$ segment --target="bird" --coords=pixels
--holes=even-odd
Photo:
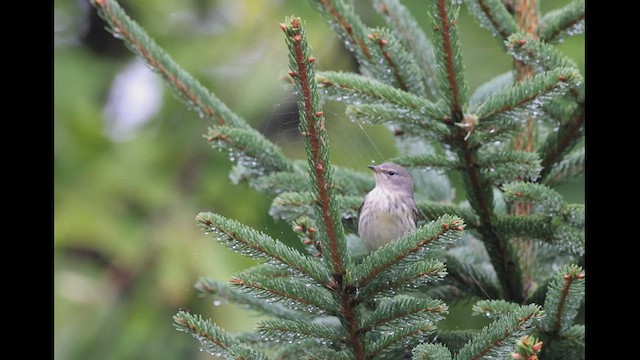
[[[413,194],[413,179],[406,169],[394,162],[386,162],[379,165],[371,165],[367,166],[374,172],[375,180],[375,187],[365,195],[362,203],[358,211],[358,234],[368,251],[371,252],[401,236],[416,229],[418,213]]]

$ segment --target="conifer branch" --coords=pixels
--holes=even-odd
[[[409,50],[416,57],[422,76],[425,88],[435,97],[437,94],[435,83],[435,52],[432,44],[409,11],[397,0],[376,0],[374,4],[376,8],[385,18],[387,25],[402,42],[405,48]]]
[[[463,166],[455,159],[446,158],[445,156],[433,154],[419,154],[417,155],[407,155],[394,158],[391,161],[406,167],[417,168],[422,168],[427,170],[440,169],[448,171],[451,170],[460,170]]]
[[[281,26],[286,35],[286,42],[289,47],[289,52],[291,73],[296,86],[300,119],[300,129],[304,136],[310,177],[316,198],[315,210],[320,220],[319,224],[322,228],[319,234],[321,240],[323,256],[332,270],[332,287],[338,295],[340,306],[340,318],[348,333],[350,345],[357,360],[365,360],[365,350],[363,340],[357,328],[356,314],[344,277],[351,265],[346,246],[345,234],[334,199],[333,189],[332,172],[328,159],[327,138],[320,98],[316,90],[315,72],[312,59],[308,51],[305,32],[298,18],[290,18]]]
[[[290,342],[297,341],[304,339],[316,339],[320,341],[338,341],[342,343],[346,343],[348,339],[347,335],[342,327],[338,326],[332,326],[324,324],[319,324],[307,321],[299,320],[292,320],[275,319],[260,321],[257,325],[257,330],[264,336],[271,340],[278,340]]]
[[[392,70],[392,74],[394,78],[398,88],[404,91],[408,91],[408,87],[403,78],[398,67],[392,57],[390,51],[385,50],[385,46],[389,45],[389,40],[386,39],[379,34],[375,32],[370,34],[369,33],[369,37],[378,44],[379,50],[382,54],[387,64]]]
[[[420,95],[424,95],[424,88],[415,59],[412,55],[408,53],[398,39],[386,29],[369,29],[355,12],[353,5],[341,0],[310,0],[312,6],[322,14],[334,30],[338,33],[348,49],[353,53],[361,66],[360,71],[370,77],[378,80],[393,87]]]
[[[502,91],[512,86],[515,82],[515,71],[511,70],[495,77],[477,87],[471,96],[469,103],[469,112],[474,112],[476,108],[484,102],[487,98],[495,93]]]
[[[468,91],[466,80],[464,76],[464,71],[457,30],[457,18],[459,10],[459,5],[447,0],[436,0],[432,2],[432,19],[434,26],[434,33],[436,48],[436,58],[440,65],[437,67],[438,71],[438,84],[440,89],[440,93],[448,100],[448,104],[453,121],[458,122],[462,121],[463,117],[463,111],[467,101]]]
[[[359,288],[364,288],[373,279],[382,273],[405,262],[417,259],[423,254],[435,246],[440,246],[460,238],[465,225],[461,219],[450,215],[443,215],[442,217],[419,228],[415,231],[407,234],[379,248],[364,259],[362,263],[356,266],[352,274],[353,283]]]
[[[546,103],[558,96],[563,94],[571,87],[575,86],[583,80],[581,76],[574,68],[558,68],[547,72],[535,75],[532,79],[523,80],[506,90],[489,97],[476,111],[475,115],[479,117],[481,126],[487,125],[489,119],[502,115],[517,119],[522,111],[527,111],[538,110]]]
[[[372,58],[370,49],[366,39],[366,27],[351,5],[342,0],[309,0],[310,4],[328,20],[330,25],[343,40],[347,46],[348,49],[354,53],[362,65],[366,65]]]
[[[585,332],[586,328],[585,325],[573,325],[559,336],[546,340],[546,341],[542,349],[541,358],[552,360],[584,360],[586,355],[585,342],[586,335]]]
[[[562,197],[558,192],[544,185],[528,182],[512,182],[503,185],[504,196],[506,203],[521,202],[528,202],[538,204],[540,209],[536,212],[553,215],[557,215],[565,205],[564,199]]]
[[[285,38],[290,51],[290,62],[291,74],[296,86],[300,119],[300,129],[305,141],[310,175],[314,192],[316,204],[315,208],[321,220],[320,224],[324,231],[320,233],[323,240],[323,253],[332,268],[333,276],[342,278],[349,260],[346,255],[346,246],[342,224],[337,216],[337,210],[333,201],[333,183],[331,178],[332,170],[328,160],[327,146],[328,142],[324,122],[321,99],[316,92],[315,78],[315,71],[312,65],[315,59],[309,53],[306,41],[306,35],[298,18],[291,18],[281,27],[287,36]]]
[[[525,239],[534,239],[546,242],[552,242],[555,238],[556,232],[557,230],[553,223],[553,219],[546,215],[530,215],[526,216],[516,215],[504,215],[497,217],[494,223],[496,231],[501,234],[517,237],[521,237]]]
[[[577,64],[574,61],[558,51],[551,44],[545,43],[536,39],[531,35],[523,33],[514,33],[506,39],[505,44],[508,53],[517,60],[529,65],[533,66],[536,72],[540,72],[549,71],[558,68],[577,68]]]
[[[308,258],[299,252],[270,237],[234,220],[227,219],[219,215],[211,213],[199,213],[196,219],[206,232],[211,232],[215,236],[226,246],[232,250],[257,259],[267,260],[275,265],[282,264],[302,274],[310,277],[320,284],[325,284],[329,279],[329,275],[326,268]]]
[[[282,346],[275,349],[272,358],[280,360],[299,360],[303,359],[305,360],[310,359],[311,355],[314,355],[316,359],[341,360],[350,360],[353,358],[345,351],[341,351],[339,352],[331,348],[327,349],[334,352],[333,357],[326,357],[325,349],[318,339],[303,339],[301,340],[293,341],[289,344],[287,340],[287,346]]]
[[[451,360],[452,358],[451,351],[447,347],[442,344],[425,343],[417,346],[412,350],[412,360]]]
[[[384,329],[392,331],[399,327],[403,326],[410,323],[421,322],[427,322],[434,323],[442,319],[444,314],[448,313],[448,308],[446,304],[439,300],[406,296],[398,296],[381,302],[372,313],[364,318],[359,326],[365,333],[374,329]]]
[[[574,89],[571,89],[568,94],[562,97],[559,97],[545,105],[543,109],[547,116],[548,115],[550,120],[554,122],[554,126],[561,127],[563,123],[568,122],[574,117],[579,108],[584,106],[584,86],[582,85]]]
[[[463,112],[468,93],[460,51],[455,23],[459,7],[445,0],[433,0],[432,17],[435,28],[434,34],[436,38],[436,55],[439,62],[438,82],[442,93],[448,100],[450,112],[448,116],[450,123],[462,123],[465,118]],[[469,203],[479,216],[481,226],[479,230],[499,279],[506,298],[518,302],[522,297],[520,289],[520,281],[517,277],[518,271],[515,255],[511,253],[505,239],[500,238],[495,232],[492,225],[493,213],[493,196],[491,186],[483,177],[479,169],[471,166],[463,171],[463,181],[468,192]],[[477,163],[476,149],[482,143],[467,141],[468,130],[459,127],[451,140],[451,145],[458,150],[458,155],[464,164],[473,165]],[[490,128],[480,132],[489,132]]]
[[[239,291],[238,289],[231,287],[227,284],[208,278],[199,278],[194,287],[204,293],[211,294],[217,298],[233,302],[234,304],[243,305],[250,309],[278,318],[287,319],[297,319],[306,318],[309,316],[302,312],[292,310],[279,303],[270,303],[245,292]]]
[[[384,69],[377,71],[374,75],[380,74],[376,78],[392,85],[400,90],[412,93],[421,96],[425,96],[425,89],[422,78],[415,60],[412,55],[407,52],[401,42],[386,28],[372,29],[368,36],[377,46],[377,51],[385,62]],[[389,77],[389,72],[391,76],[391,80],[385,80]]]
[[[303,350],[304,355],[301,360],[353,360],[353,354],[347,350],[338,351],[334,349],[325,347],[320,347],[317,345],[314,347],[311,346],[304,349]],[[290,360],[296,360],[300,359],[299,357],[295,357]]]
[[[406,293],[423,290],[426,286],[442,280],[447,274],[447,269],[444,263],[433,259],[425,260],[410,264],[397,273],[390,277],[378,277],[373,279],[362,288],[356,297],[356,301],[363,302],[372,297],[379,298],[386,296],[391,296],[400,293]]]
[[[570,328],[578,312],[584,294],[585,286],[585,274],[583,269],[576,265],[571,264],[561,267],[548,287],[548,291],[545,301],[544,308],[547,315],[541,323],[541,327],[553,337],[560,335],[565,331]]]
[[[320,242],[317,239],[317,226],[311,218],[307,216],[302,216],[297,218],[293,221],[294,225],[293,230],[296,234],[305,248],[305,249],[308,254],[317,258],[321,261],[322,251]]]
[[[289,308],[317,315],[327,313],[331,314],[338,310],[337,304],[329,291],[324,288],[316,286],[311,286],[310,283],[295,279],[289,278],[278,278],[259,276],[249,273],[238,273],[230,281],[231,284],[251,292],[261,299],[266,299],[268,303],[281,302]]]
[[[311,186],[307,174],[298,169],[298,164],[294,163],[295,170],[291,172],[276,172],[257,177],[251,179],[250,183],[256,190],[274,195],[277,195],[289,192],[306,192],[311,191]],[[350,169],[338,167],[334,167],[334,172],[333,176],[334,182],[334,188],[337,194],[344,195],[355,195],[359,196],[368,191],[375,185],[370,176],[367,176],[361,172]]]
[[[450,133],[449,128],[441,121],[428,117],[426,117],[416,111],[388,104],[362,104],[354,105],[352,104],[347,106],[345,113],[351,121],[374,125],[379,124],[383,124],[395,126],[399,128],[395,133],[402,133],[402,135],[410,135],[423,136],[439,140],[446,138]]]
[[[479,217],[479,223],[478,232],[482,235],[481,237],[501,285],[503,298],[520,303],[522,299],[521,282],[517,276],[520,272],[518,264],[515,260],[516,254],[512,253],[506,239],[499,236],[494,228],[493,197],[493,189],[483,178],[479,168],[472,166],[466,168],[462,173],[462,179],[466,188],[469,202]],[[460,128],[456,138],[459,156],[467,164],[477,164],[477,153],[464,138],[466,132]]]
[[[129,17],[115,0],[91,0],[92,5],[97,8],[100,15],[108,24],[115,37],[123,40],[128,48],[142,60],[167,83],[176,96],[186,103],[190,109],[196,110],[202,117],[220,125],[225,125],[242,128],[251,128],[245,121],[233,112],[222,102],[175,62],[138,24]]]
[[[432,201],[428,201],[417,199],[416,201],[416,205],[418,209],[418,221],[430,221],[435,220],[443,214],[448,214],[462,218],[466,227],[473,228],[480,226],[479,218],[471,208],[467,207],[446,204],[441,202]]]
[[[257,177],[250,182],[250,185],[257,190],[261,192],[273,195],[277,195],[289,192],[310,192],[310,185],[306,175],[295,172],[276,172],[263,176]]]
[[[492,35],[497,39],[502,42],[510,35],[518,31],[518,26],[512,15],[509,12],[502,1],[498,0],[464,0],[470,11],[476,18],[479,22],[481,26],[489,30]]]
[[[279,195],[273,200],[270,214],[275,217],[279,217],[284,219],[291,220],[295,219],[301,216],[313,216],[314,212],[313,206],[317,203],[312,193],[308,193],[287,192]],[[346,219],[356,216],[358,209],[362,202],[362,196],[345,196],[335,195],[334,200],[335,206],[338,212]]]
[[[466,189],[471,189],[468,192],[468,198],[472,207],[478,215],[480,225],[478,228],[494,268],[500,281],[505,298],[519,302],[521,295],[518,287],[519,282],[514,275],[517,271],[515,262],[511,260],[512,254],[509,253],[506,240],[498,236],[493,227],[493,195],[491,187],[483,180],[479,169],[473,167],[469,167],[463,171],[463,180]],[[460,148],[459,153],[466,164],[474,164],[477,162],[475,153],[470,147],[468,142],[464,141],[464,131],[461,129],[458,136],[458,141]]]
[[[585,0],[574,0],[563,8],[552,11],[544,15],[540,21],[541,25],[538,31],[541,40],[549,43],[561,41],[564,35],[576,35],[584,32],[585,14]]]
[[[487,358],[496,358],[503,359],[509,356],[510,352],[514,347],[515,341],[530,331],[534,325],[535,321],[539,320],[543,316],[537,305],[526,305],[500,318],[484,328],[466,345],[457,353],[456,360],[477,360]]]
[[[496,280],[492,274],[482,268],[481,264],[476,264],[465,262],[465,259],[462,259],[450,253],[446,253],[446,260],[448,275],[444,282],[455,285],[458,290],[467,292],[476,296],[481,299],[500,298],[500,292]]]
[[[526,194],[527,190],[515,191],[521,195],[515,195],[523,201],[511,201],[512,195],[507,196],[512,204],[532,206],[529,216],[515,215],[502,215],[497,217],[494,224],[497,232],[504,235],[509,234],[525,240],[536,240],[550,243],[556,246],[558,250],[567,250],[580,256],[584,254],[584,205],[563,204],[555,197],[552,190],[544,190],[545,195]],[[528,187],[520,187],[525,190]]]
[[[489,318],[495,319],[514,312],[518,310],[520,306],[514,303],[501,300],[482,300],[474,304],[472,308],[472,315],[481,316],[485,316]]]
[[[221,354],[235,359],[256,360],[268,360],[267,355],[260,351],[252,349],[235,338],[209,321],[202,319],[200,315],[194,316],[189,313],[184,311],[179,311],[174,317],[175,326],[178,330],[191,333],[194,337],[200,341],[202,348],[213,355]]]
[[[241,165],[251,169],[257,177],[265,174],[278,171],[293,171],[293,166],[291,162],[282,152],[280,148],[253,129],[236,128],[227,126],[212,126],[205,137],[213,147],[223,152],[229,148],[229,156],[231,161],[236,161]]]
[[[429,119],[444,119],[446,112],[435,104],[421,97],[400,90],[376,80],[357,74],[343,72],[326,71],[317,73],[316,78],[318,85],[326,91],[327,95],[341,101],[346,98],[360,99],[366,102],[375,102],[383,104],[390,104],[405,108],[410,111],[415,111]]]
[[[491,181],[497,183],[501,183],[518,180],[527,179],[537,179],[541,171],[540,160],[537,154],[524,151],[485,151],[479,153],[477,165],[481,170],[486,181]]]
[[[414,342],[425,338],[436,330],[436,326],[429,322],[424,322],[422,323],[410,324],[383,335],[376,341],[367,345],[371,345],[367,349],[367,358],[374,359],[384,359],[388,358],[386,354],[399,348],[411,348]]]
[[[446,346],[451,352],[451,353],[456,354],[478,334],[480,330],[472,330],[468,329],[460,330],[448,330],[440,329],[436,332],[437,342]]]

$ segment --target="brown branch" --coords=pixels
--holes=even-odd
[[[566,274],[563,277],[565,281],[564,287],[562,290],[556,313],[554,315],[554,324],[552,330],[552,334],[558,334],[560,330],[562,313],[563,313],[566,302],[573,280],[582,278],[585,276],[582,274],[574,275]]]
[[[505,39],[511,34],[503,32],[499,24],[499,22],[495,18],[484,1],[482,0],[477,0],[477,1],[479,5],[486,17],[491,23],[494,28],[504,40]]]
[[[404,91],[409,91],[408,87],[404,81],[401,74],[399,69],[394,61],[390,52],[385,50],[384,47],[388,44],[388,40],[379,38],[377,34],[370,34],[369,36],[372,40],[376,40],[379,47],[380,51],[383,55],[385,60],[389,66],[395,78],[398,83],[398,88]]]
[[[444,53],[445,53],[445,65],[447,77],[452,94],[452,111],[457,123],[459,121],[463,118],[462,106],[459,98],[459,86],[456,80],[456,72],[454,62],[453,46],[450,34],[452,26],[447,15],[447,4],[450,3],[446,0],[437,0],[437,5],[438,15],[441,21]]]
[[[344,274],[344,270],[339,250],[335,226],[330,209],[330,196],[329,192],[330,188],[326,173],[327,165],[320,153],[321,148],[325,146],[321,133],[324,126],[324,121],[323,114],[315,111],[312,101],[312,96],[309,77],[307,72],[307,68],[309,59],[305,58],[300,35],[294,35],[293,45],[297,71],[296,76],[300,83],[300,87],[304,101],[304,116],[307,127],[305,136],[309,139],[311,151],[311,160],[315,174],[315,178],[317,183],[318,197],[317,201],[321,211],[323,223],[326,225],[326,233],[328,240],[330,253],[335,272],[340,275]],[[294,22],[294,28],[297,22]],[[317,121],[311,120],[317,118]]]
[[[538,21],[538,13],[536,7],[536,0],[515,0],[514,7],[514,11],[519,30],[537,39]],[[520,247],[522,255],[519,260],[522,268],[523,278],[519,280],[523,285],[523,297],[527,296],[531,284],[534,280],[533,271],[535,256],[534,252],[535,250],[533,243],[526,241],[515,245]],[[516,135],[513,145],[515,150],[521,150],[532,152],[535,134],[535,119],[531,117],[527,117],[524,129]],[[533,66],[525,63],[519,60],[515,60],[516,76],[517,82],[532,78],[535,72]],[[532,208],[530,203],[516,203],[511,212],[519,216],[525,216],[530,214]]]
[[[363,38],[359,38],[354,35],[353,28],[346,20],[339,11],[334,8],[331,4],[331,0],[321,0],[322,4],[326,7],[330,14],[334,17],[336,21],[343,29],[354,44],[358,44],[367,60],[371,60],[371,55],[369,50],[365,43]]]
[[[515,15],[518,26],[521,31],[537,39],[538,21],[538,13],[536,7],[536,0],[516,0],[514,5]],[[533,145],[534,129],[533,125],[534,119],[528,118],[525,128],[521,133],[517,135],[513,147],[517,150],[533,151]],[[534,74],[534,67],[519,60],[515,60],[516,76],[517,82],[532,78]]]
[[[338,231],[331,212],[331,201],[330,190],[332,185],[328,180],[328,165],[322,155],[321,150],[326,147],[325,140],[323,136],[324,124],[323,112],[314,110],[312,87],[314,79],[310,79],[307,69],[313,58],[306,58],[301,35],[297,33],[292,37],[291,45],[296,69],[292,69],[292,74],[298,81],[304,106],[302,110],[306,127],[304,135],[308,138],[310,151],[310,160],[317,188],[317,202],[325,229],[328,242],[330,259],[333,266],[333,279],[332,284],[328,286],[329,290],[336,292],[339,297],[341,306],[341,314],[346,326],[349,339],[348,344],[352,347],[354,355],[357,360],[365,360],[366,356],[363,341],[352,301],[353,295],[349,286],[344,285],[344,276],[346,272],[341,256],[338,239]],[[299,21],[294,18],[291,22],[291,26],[298,33],[300,27]]]
[[[515,263],[511,257],[505,243],[506,239],[501,238],[496,232],[493,227],[493,205],[488,198],[489,194],[485,192],[481,174],[476,164],[475,152],[464,139],[466,132],[464,129],[459,129],[456,140],[458,141],[460,150],[465,163],[469,165],[465,169],[464,175],[466,176],[470,184],[472,193],[470,194],[476,201],[471,203],[480,218],[480,225],[477,229],[482,235],[482,239],[485,245],[489,247],[487,251],[497,274],[503,290],[505,299],[520,303],[523,301],[523,296],[516,291],[519,279],[513,278],[515,274]]]
[[[536,0],[516,0],[514,5],[516,21],[520,30],[536,39],[538,38],[537,34],[538,26],[538,13],[536,7]],[[533,125],[534,119],[528,118],[525,128],[521,133],[516,136],[514,147],[517,150],[533,151],[533,144],[534,130]],[[532,78],[534,74],[534,67],[519,60],[515,60],[516,76],[517,82]]]

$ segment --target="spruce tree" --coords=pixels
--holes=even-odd
[[[91,0],[115,36],[119,38],[168,84],[175,94],[210,123],[205,137],[214,149],[234,154],[233,178],[273,197],[270,215],[289,222],[302,243],[303,252],[225,216],[205,211],[195,217],[203,231],[231,249],[263,262],[232,277],[228,282],[202,277],[194,286],[203,293],[223,298],[272,318],[258,322],[255,332],[232,334],[199,315],[180,310],[174,317],[175,326],[198,339],[202,349],[229,359],[538,359],[583,359],[585,355],[585,326],[576,321],[585,293],[584,248],[585,205],[568,203],[553,187],[584,173],[584,83],[575,63],[554,48],[554,43],[584,30],[585,0],[573,0],[565,7],[541,15],[536,0],[424,0],[422,4],[431,17],[433,33],[429,37],[399,0],[374,0],[374,7],[386,21],[386,27],[368,28],[348,0],[308,0],[356,57],[360,73],[316,71],[303,20],[292,15],[281,24],[289,54],[290,76],[297,99],[300,135],[304,140],[307,161],[287,158],[279,148],[230,109],[172,60],[113,0]],[[359,239],[353,225],[363,195],[373,187],[373,177],[361,172],[332,165],[329,160],[330,142],[324,124],[323,103],[326,99],[346,102],[347,117],[371,124],[385,124],[394,135],[401,156],[391,160],[411,170],[415,182],[419,220],[418,229],[368,254],[357,253]],[[458,13],[464,5],[514,60],[513,69],[472,90],[467,85],[457,27]],[[472,300],[474,315],[488,317],[490,324],[479,330],[444,330],[437,323],[448,315],[450,303]],[[452,183],[445,174],[457,174],[462,180],[466,201],[454,203]]]

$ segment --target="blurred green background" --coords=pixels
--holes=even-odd
[[[107,32],[87,0],[54,0],[54,8],[54,268],[54,359],[204,359],[212,357],[199,351],[197,341],[173,328],[172,317],[180,308],[204,315],[230,331],[250,330],[259,318],[230,304],[214,305],[210,298],[200,297],[192,286],[200,275],[222,280],[254,263],[222,247],[196,227],[194,217],[200,211],[212,211],[237,220],[286,242],[293,239],[289,226],[268,216],[270,199],[241,184],[235,186],[229,178],[231,164],[227,156],[211,149],[203,137],[208,124],[178,101],[161,81]],[[313,11],[306,0],[139,0],[122,2],[128,13],[182,66],[230,107],[281,147],[290,157],[303,158],[304,149],[297,133],[295,100],[283,79],[289,69],[286,48],[279,24],[289,14],[304,18],[319,70],[355,70],[353,61],[318,13]],[[332,163],[365,171],[365,165],[397,155],[392,139],[384,127],[361,126],[345,120],[342,104],[326,103]],[[459,22],[468,81],[471,89],[512,67],[512,60],[500,50],[499,44],[463,10]],[[566,39],[558,48],[576,61],[584,74],[584,35]],[[364,22],[372,26],[384,24],[366,0],[354,2]],[[571,202],[584,202],[584,182],[580,180],[560,188]],[[429,28],[424,2],[404,1],[421,24]],[[540,4],[543,12],[565,4],[569,1],[553,1]]]

